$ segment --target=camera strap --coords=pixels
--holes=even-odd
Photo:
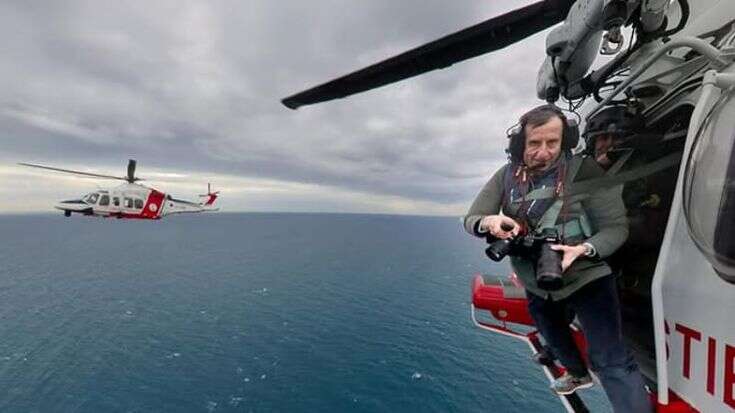
[[[619,167],[609,169],[603,176],[586,180],[571,184],[564,194],[565,197],[575,197],[575,200],[585,199],[589,193],[597,190],[609,188],[645,177],[664,170],[676,165],[680,162],[682,156],[682,152],[675,152],[649,163],[618,173],[622,165],[622,162]],[[528,193],[524,199],[528,200],[545,199],[557,196],[553,188],[539,188]]]
[[[626,149],[621,157],[615,161],[608,169],[605,175],[615,175],[623,166],[631,156],[634,152],[633,149]]]
[[[538,190],[549,189],[553,189],[552,196],[556,196],[556,199],[548,208],[541,217],[535,227],[535,231],[538,232],[548,228],[555,228],[557,219],[563,208],[566,196],[566,188],[574,179],[580,168],[583,161],[583,157],[573,157],[566,172],[564,185],[561,186],[561,191],[557,197],[556,192],[556,188],[544,188]],[[563,227],[560,232],[563,232],[567,227]]]
[[[574,220],[557,226],[556,222],[565,202],[570,203],[581,201],[589,197],[591,192],[602,189],[609,188],[645,177],[664,170],[676,165],[681,161],[682,152],[675,152],[650,163],[619,173],[623,162],[616,163],[617,168],[613,168],[601,177],[586,180],[570,185],[565,185],[563,192],[557,196],[553,188],[541,188],[528,193],[525,200],[557,198],[544,213],[535,227],[536,233],[548,228],[556,228],[559,233],[567,237],[575,237],[579,235],[591,236],[591,226],[585,214]],[[584,158],[575,157],[571,163],[567,182],[572,182]]]

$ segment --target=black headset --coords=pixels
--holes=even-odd
[[[509,142],[506,152],[509,156],[510,161],[514,163],[522,163],[526,139],[525,132],[525,128],[527,124],[529,115],[533,113],[545,111],[552,112],[562,120],[563,127],[561,150],[569,152],[578,146],[579,139],[579,129],[578,120],[567,118],[561,109],[554,105],[550,104],[545,104],[532,109],[521,116],[518,123],[507,130],[507,135]]]

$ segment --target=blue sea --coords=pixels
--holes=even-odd
[[[482,242],[465,234],[456,218],[339,214],[222,214],[175,216],[156,222],[116,220],[54,215],[0,216],[0,412],[564,412],[539,368],[530,362],[528,346],[521,342],[474,328],[470,318],[470,281],[474,273],[507,273],[508,268],[485,259]],[[611,411],[599,386],[581,393],[593,412]]]

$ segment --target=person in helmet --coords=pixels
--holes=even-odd
[[[600,167],[607,171],[627,153],[635,151],[628,143],[633,137],[645,128],[644,117],[635,109],[625,105],[617,105],[605,108],[591,118],[588,122],[583,135],[586,145],[586,153],[594,159]],[[655,194],[651,195],[647,189],[647,185],[644,179],[625,183],[622,195],[624,204],[630,219],[631,211],[638,209],[643,205],[655,203],[658,198]],[[641,162],[635,158],[634,154],[626,154],[630,159],[626,161],[628,168]]]
[[[617,161],[621,151],[626,149],[624,143],[632,135],[644,128],[644,120],[638,111],[626,105],[617,105],[605,108],[593,116],[588,122],[585,129],[584,136],[588,152],[603,169],[607,170]]]
[[[618,277],[624,299],[646,300],[650,290],[651,282],[668,215],[668,210],[673,194],[671,171],[665,170],[624,183],[622,195],[629,227],[629,237],[625,244],[614,254],[606,259]],[[592,158],[605,170],[612,174],[639,169],[666,152],[665,145],[655,144],[657,136],[653,134],[646,134],[645,119],[636,108],[628,105],[616,105],[605,108],[591,117],[583,134],[586,144],[586,152]],[[619,161],[615,171],[610,169]]]

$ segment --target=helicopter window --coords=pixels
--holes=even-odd
[[[100,196],[99,205],[102,206],[108,206],[110,202],[110,199],[109,195],[105,194],[104,194]]]
[[[141,209],[144,207],[144,203],[142,199],[138,199],[136,198],[134,202],[135,202],[135,208],[137,209]]]
[[[119,197],[113,197],[113,205],[115,206],[119,206],[120,204],[120,202]]]
[[[87,195],[84,200],[85,202],[90,204],[94,204],[97,202],[99,195],[98,193],[91,193]]]
[[[124,200],[124,207],[132,209],[133,207],[133,199],[128,197],[125,197]]]
[[[735,284],[735,240],[732,236],[732,232],[735,228],[735,141],[735,118],[729,115],[735,111],[735,100],[730,98],[730,94],[725,94],[705,118],[705,123],[695,138],[687,164],[684,192],[684,210],[690,234],[697,245],[720,276],[727,281]]]
[[[735,147],[730,149],[730,157],[727,168],[727,176],[718,213],[718,219],[714,237],[714,250],[716,254],[727,260],[732,268],[735,261],[735,240],[732,236],[730,231],[735,227]],[[729,281],[735,282],[735,277],[730,277]]]

